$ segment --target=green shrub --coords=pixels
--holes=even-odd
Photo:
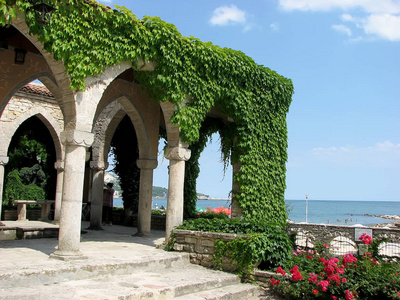
[[[4,205],[11,204],[11,200],[45,200],[45,193],[43,189],[35,185],[27,185],[23,184],[20,177],[17,168],[8,174],[6,179],[5,190],[5,196]]]

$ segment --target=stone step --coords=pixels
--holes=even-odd
[[[237,276],[223,272],[211,270],[198,266],[190,264],[181,268],[155,269],[151,271],[137,270],[133,273],[128,275],[105,275],[87,279],[62,281],[54,281],[51,283],[33,286],[0,288],[0,300],[25,299],[29,295],[29,300],[44,299],[66,299],[70,300],[77,299],[165,299],[241,299],[259,299],[260,290],[256,286],[248,284],[241,284]]]
[[[61,282],[71,280],[77,280],[88,279],[106,275],[110,276],[114,275],[117,276],[152,270],[161,270],[175,268],[186,268],[189,264],[189,254],[168,253],[168,255],[159,258],[149,257],[142,257],[136,261],[123,260],[119,262],[108,263],[79,261],[63,262],[50,258],[49,259],[54,260],[54,265],[44,267],[40,265],[35,267],[34,262],[25,268],[13,271],[3,272],[0,273],[0,287],[7,287],[14,288],[51,284],[54,282]]]

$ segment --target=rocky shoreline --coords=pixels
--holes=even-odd
[[[365,216],[367,216],[381,218],[394,221],[394,222],[387,223],[377,224],[370,226],[371,227],[381,228],[385,227],[394,228],[400,228],[400,216],[396,215],[377,215],[365,214]]]

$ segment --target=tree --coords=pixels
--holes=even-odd
[[[138,144],[135,129],[129,117],[126,115],[121,121],[114,134],[111,144],[111,150],[114,156],[115,167],[114,167],[113,171],[120,179],[120,184],[122,191],[122,196],[126,223],[127,219],[131,212],[137,213],[138,209],[140,176],[140,169],[137,167],[136,162],[139,157]]]
[[[9,162],[6,167],[6,176],[4,204],[9,204],[10,201],[17,198],[26,200],[45,199],[53,199],[55,195],[56,181],[56,172],[54,165],[56,155],[53,140],[46,126],[36,117],[31,117],[22,124],[14,135],[9,147],[8,155],[9,157]]]

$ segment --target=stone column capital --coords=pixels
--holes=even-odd
[[[55,161],[54,168],[60,171],[63,171],[64,169],[64,161],[57,161],[56,163]]]
[[[9,161],[9,157],[7,156],[0,156],[0,165],[4,165],[2,166],[6,165]]]
[[[139,159],[135,162],[137,163],[137,167],[141,169],[153,169],[157,168],[158,162],[157,160],[153,159]]]
[[[68,130],[66,131],[62,131],[60,135],[62,144],[67,145],[73,145],[78,146],[89,147],[93,144],[94,138],[94,134],[90,132],[86,132],[77,130]]]
[[[93,169],[101,171],[103,171],[107,169],[109,164],[107,163],[109,162],[99,161],[90,161],[90,168]]]
[[[181,147],[174,147],[170,148],[168,147],[165,154],[165,157],[170,160],[186,161],[190,159],[191,154],[191,150]]]

